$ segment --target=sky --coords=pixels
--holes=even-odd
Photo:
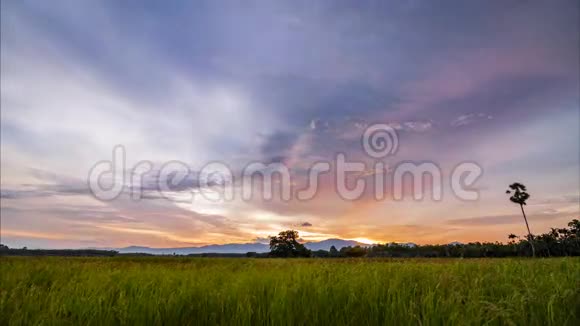
[[[519,207],[510,202],[504,190],[515,180],[526,184],[531,195],[526,210],[533,233],[544,232],[579,217],[580,61],[580,4],[576,1],[297,1],[283,2],[261,1],[88,1],[53,1],[1,1],[1,242],[12,247],[49,248],[119,247],[129,246],[182,247],[210,244],[261,242],[285,229],[297,229],[305,241],[339,238],[373,242],[447,243],[453,241],[507,241],[508,233],[523,235],[526,231]],[[235,199],[217,202],[190,195],[206,190],[199,182],[202,167],[211,162],[225,163],[238,175],[249,162],[280,163],[292,170],[293,185],[304,185],[309,165],[322,161],[333,162],[338,153],[371,167],[378,161],[395,168],[399,162],[431,162],[440,167],[444,184],[441,201],[430,198],[394,200],[387,184],[386,198],[377,201],[368,189],[356,200],[346,200],[337,194],[333,170],[321,178],[314,199],[241,199],[241,183],[232,182]],[[99,200],[88,187],[89,170],[100,161],[111,160],[114,146],[124,146],[127,171],[145,159],[155,166],[140,184],[127,186],[114,200]],[[375,123],[387,124],[398,133],[398,151],[379,160],[365,155],[360,142],[365,128]],[[478,200],[461,200],[447,186],[454,167],[463,162],[475,162],[484,172],[469,189],[478,192]],[[167,162],[184,162],[190,171],[181,180],[162,193],[148,186],[148,182],[175,177],[158,173]],[[373,179],[378,173],[374,169],[348,178]],[[129,192],[137,187],[146,195],[136,201]]]

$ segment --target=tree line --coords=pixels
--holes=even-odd
[[[271,252],[266,254],[248,253],[248,257],[315,257],[319,258],[364,257],[448,257],[465,258],[504,257],[526,257],[530,256],[545,257],[580,256],[580,223],[579,219],[572,219],[565,228],[553,228],[548,232],[540,235],[520,237],[510,234],[507,243],[495,242],[474,242],[463,244],[419,245],[412,246],[404,244],[391,243],[385,244],[378,244],[366,247],[361,246],[345,247],[338,250],[333,246],[328,250],[321,250],[311,251],[298,241],[299,235],[298,231],[290,230],[280,232],[278,236],[271,237],[270,246]]]
[[[113,250],[85,249],[28,249],[27,247],[19,248],[10,248],[6,245],[0,244],[0,256],[64,256],[87,257],[109,257],[118,255],[118,252]]]

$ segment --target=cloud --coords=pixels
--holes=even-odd
[[[220,205],[183,200],[182,196],[200,190],[198,168],[211,161],[225,162],[238,172],[248,161],[281,162],[297,170],[296,184],[306,183],[305,169],[314,161],[331,160],[340,151],[351,160],[369,161],[359,145],[363,130],[373,122],[388,123],[399,132],[400,150],[385,162],[432,160],[443,167],[470,159],[483,165],[488,188],[501,176],[512,174],[515,165],[519,177],[553,185],[554,197],[577,190],[577,140],[569,138],[577,128],[578,78],[577,2],[531,3],[526,8],[497,2],[461,2],[450,8],[425,2],[397,4],[319,4],[318,10],[307,10],[293,3],[269,3],[256,7],[233,3],[179,3],[161,10],[154,6],[104,2],[89,4],[16,1],[2,4],[2,122],[2,193],[2,228],[42,235],[50,232],[78,241],[146,242],[152,244],[248,240],[308,219],[317,226],[305,226],[321,235],[380,238],[390,230],[376,227],[392,211],[380,208],[387,203],[364,199],[356,204],[336,197],[332,172],[320,178],[320,188],[314,200],[307,202],[237,202]],[[128,186],[117,201],[102,203],[91,197],[86,185],[87,171],[98,161],[110,159],[113,146],[119,144],[126,146],[128,167],[142,159],[157,162],[184,161],[191,171],[182,179],[168,173],[163,179],[154,172],[145,176],[141,185]],[[442,210],[452,218],[475,215],[472,210],[453,211],[453,199],[425,211],[425,203],[413,203],[400,214],[400,223],[435,222]],[[147,199],[165,198],[158,191],[159,181],[168,185],[170,200],[144,200],[134,203],[128,196],[131,191],[142,191]],[[443,228],[417,234],[421,237],[448,236],[454,225],[446,224]],[[486,192],[479,205],[496,210],[501,204]],[[504,222],[502,218],[478,219],[461,222],[478,226]],[[522,134],[535,141],[511,151]],[[284,217],[257,218],[256,211],[281,213]],[[559,170],[538,176],[538,166]],[[524,164],[513,164],[514,158],[526,159]],[[139,224],[139,233],[127,231]],[[528,159],[535,152],[539,160]],[[358,227],[362,220],[369,227]],[[141,15],[126,15],[137,10]]]
[[[254,243],[269,244],[270,240],[270,238],[268,237],[257,237],[253,239],[253,241]]]
[[[201,184],[199,173],[191,170],[186,171],[176,168],[163,171],[156,169],[151,171],[137,176],[138,183],[130,184],[135,180],[130,176],[134,171],[130,170],[125,172],[126,178],[123,190],[124,193],[130,193],[137,192],[142,194],[142,198],[147,199],[165,199],[170,200],[172,194],[189,193],[200,190],[203,186],[211,187],[221,185],[229,182],[226,180],[218,179],[218,176],[208,176],[207,183]],[[17,187],[9,188],[4,187],[0,193],[0,198],[11,199],[42,197],[80,195],[92,195],[92,192],[88,185],[88,181],[84,181],[80,179],[61,174],[39,169],[29,169],[30,175],[43,183],[30,184],[32,183],[18,185]],[[180,164],[180,169],[184,166]]]
[[[313,226],[312,224],[308,222],[303,222],[305,223],[301,223],[300,226],[305,227],[309,227]]]
[[[509,215],[482,216],[476,217],[455,219],[447,221],[447,224],[452,225],[477,226],[485,226],[505,224],[518,224],[523,222],[523,218],[521,214],[507,214]],[[562,212],[555,210],[547,210],[539,212],[528,214],[527,218],[530,221],[552,220],[564,217],[568,217],[573,218],[576,214],[568,212]]]
[[[86,186],[83,188],[79,188],[75,186],[67,185],[39,185],[30,190],[23,190],[5,189],[0,192],[0,198],[9,199],[30,198],[39,197],[62,196],[70,195],[89,194],[90,192]]]
[[[469,113],[471,114],[467,114],[461,115],[456,118],[450,122],[450,126],[457,127],[469,125],[479,121],[481,121],[490,120],[494,118],[490,115],[482,113]]]
[[[59,196],[69,196],[84,195],[91,194],[86,182],[84,182],[80,179],[39,169],[29,169],[30,175],[42,183],[28,184],[22,184],[12,188],[3,187],[2,191],[0,193],[0,198],[11,199],[42,197]]]
[[[559,204],[580,204],[580,195],[576,194],[571,194],[569,195],[563,195],[559,197],[554,197],[545,199],[537,200],[532,203],[527,204],[531,206],[538,205]]]
[[[433,127],[433,125],[432,121],[408,121],[403,123],[404,126],[403,129],[418,132],[423,132],[427,131]]]

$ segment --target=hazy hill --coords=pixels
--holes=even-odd
[[[158,255],[169,255],[173,254],[182,255],[192,254],[213,253],[241,253],[254,252],[261,253],[270,251],[268,244],[260,243],[245,243],[239,244],[231,243],[233,244],[215,245],[209,245],[197,247],[163,248],[153,248],[141,246],[132,246],[114,249],[122,253],[144,253]],[[361,246],[370,246],[368,245],[351,240],[333,239],[328,239],[317,242],[309,242],[305,243],[306,247],[314,251],[319,250],[329,250],[331,246],[335,246],[338,251],[343,247],[360,245]]]

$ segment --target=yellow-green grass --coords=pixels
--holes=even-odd
[[[174,325],[421,325],[580,325],[580,258],[531,259],[426,259],[380,260],[358,259],[266,259],[146,257],[142,258],[116,257],[108,258],[0,257],[0,325],[135,325],[157,324]]]

